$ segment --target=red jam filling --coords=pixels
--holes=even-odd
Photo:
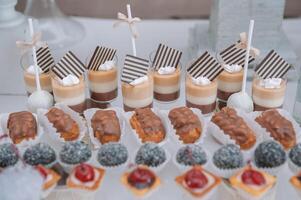
[[[188,171],[185,176],[185,182],[188,187],[192,189],[200,189],[204,187],[208,184],[208,180],[204,173],[200,170],[196,169],[191,169],[193,170]]]
[[[82,163],[82,164],[79,165],[75,167],[75,177],[81,181],[82,182],[88,182],[94,180],[95,175],[94,170],[95,169],[91,166],[87,164]]]
[[[36,168],[43,177],[45,180],[48,174],[47,170],[42,166],[41,165],[37,165]]]
[[[139,189],[143,189],[147,187],[150,187],[154,182],[156,178],[154,174],[149,170],[144,168],[138,168],[134,170],[129,174],[128,179],[129,184],[130,184],[136,188]]]
[[[266,182],[265,178],[264,177],[260,172],[250,169],[248,170],[246,170],[242,175],[242,179],[243,183],[249,185],[253,185],[260,186],[265,184]]]

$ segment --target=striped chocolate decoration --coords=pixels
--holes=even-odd
[[[49,47],[47,46],[48,47],[43,47],[39,48],[36,52],[37,59],[37,63],[38,65],[44,73],[50,72],[49,71],[55,64],[55,62],[53,56],[51,54]]]
[[[211,81],[213,81],[223,70],[223,68],[221,64],[213,57],[207,51],[203,54],[190,65],[187,70],[190,75],[194,78],[202,77],[206,77]]]
[[[156,71],[162,67],[164,67],[168,66],[177,68],[179,62],[182,54],[180,51],[169,47],[163,44],[159,44],[158,48],[155,55],[153,62],[153,66]]]
[[[71,74],[79,78],[84,72],[85,71],[85,67],[83,63],[70,51],[68,51],[62,59],[54,66],[53,71],[60,79],[62,79]]]
[[[246,49],[244,49],[236,47],[236,44],[234,44],[225,49],[220,53],[220,55],[224,63],[229,65],[236,64],[241,65],[243,68],[244,66],[245,59]],[[255,59],[251,54],[249,57],[249,64],[255,60]]]
[[[90,70],[97,71],[99,67],[107,61],[113,60],[114,57],[116,52],[116,49],[107,48],[105,47],[101,47],[97,46],[88,65],[88,69]]]
[[[149,61],[141,58],[130,55],[126,55],[124,65],[122,72],[121,81],[126,83],[130,83],[136,79],[144,76],[148,74],[147,73],[149,68]]]
[[[267,55],[256,68],[255,71],[260,77],[264,79],[271,78],[283,78],[283,76],[287,73],[291,66],[291,65],[287,63],[284,59],[280,57],[281,56],[274,51],[276,50],[271,50]]]

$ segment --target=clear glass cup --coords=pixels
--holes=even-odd
[[[252,97],[254,105],[254,110],[257,111],[262,111],[274,108],[280,108],[282,107],[284,102],[287,83],[287,79],[283,78],[279,87],[277,88],[265,88],[262,84],[263,79],[261,78],[255,73],[254,76],[252,83]]]
[[[26,91],[28,96],[35,91],[36,91],[36,81],[34,72],[28,71],[28,69],[32,64],[33,66],[33,57],[31,53],[26,53],[21,57],[20,62],[20,64],[22,68],[23,72],[23,75],[25,86]],[[52,88],[50,71],[46,73],[42,73],[39,75],[40,83],[42,89],[52,93]]]
[[[92,100],[98,103],[108,103],[113,101],[117,98],[118,94],[118,59],[116,55],[115,55],[113,60],[115,64],[113,68],[109,70],[105,71],[106,70],[100,70],[96,71],[88,70],[87,74],[87,78],[89,83],[90,96],[91,100]],[[89,63],[90,59],[90,58],[86,59]]]
[[[86,108],[86,103],[85,86],[86,88],[85,82],[85,78],[83,74],[79,79],[80,80],[79,84],[74,85],[70,86],[66,86],[62,85],[59,79],[56,75],[52,73],[51,76],[51,80],[53,91],[54,99],[56,103],[61,103],[66,105],[77,112],[82,113]]]
[[[194,83],[190,74],[186,72],[185,85],[186,106],[189,107],[200,109],[202,112],[202,114],[208,115],[213,112],[214,112],[216,108],[217,92],[217,79],[213,80],[210,84],[206,85],[198,85]]]
[[[136,109],[137,108],[152,107],[153,103],[153,91],[154,87],[153,80],[153,74],[151,70],[150,69],[147,75],[148,76],[148,80],[140,84],[134,86],[127,83],[122,82],[121,84],[123,100],[123,106],[125,111],[132,111]]]
[[[154,99],[160,102],[161,103],[167,103],[175,101],[179,98],[180,94],[181,75],[182,67],[181,63],[179,63],[175,72],[171,74],[160,74],[154,69],[153,62],[155,55],[155,51],[153,51],[150,55],[149,57],[151,62],[151,67],[153,72],[154,82]]]

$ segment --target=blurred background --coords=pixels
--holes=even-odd
[[[136,15],[142,18],[154,19],[181,18],[208,18],[210,13],[210,8],[212,0],[141,0],[139,1],[130,1],[131,5],[135,8],[135,15]],[[125,10],[124,9],[125,4],[129,2],[124,0],[56,0],[56,1],[63,12],[68,15],[89,17],[102,18],[116,18],[116,13],[121,10]],[[285,10],[285,17],[296,17],[301,16],[301,0],[287,0]],[[22,11],[25,9],[26,2],[32,0],[18,0],[17,10]]]

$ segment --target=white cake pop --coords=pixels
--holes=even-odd
[[[254,20],[250,20],[249,29],[247,46],[246,51],[244,67],[244,72],[242,86],[242,91],[237,93],[232,94],[229,98],[227,102],[227,106],[230,107],[236,108],[249,112],[253,111],[254,108],[252,99],[251,98],[246,92],[246,87],[247,75],[249,58],[249,54],[251,45],[251,41],[253,32],[254,24]]]
[[[36,53],[36,49],[34,45],[32,48],[32,50],[33,58],[35,70],[35,78],[37,90],[30,95],[28,99],[27,105],[28,109],[32,112],[37,112],[37,109],[42,108],[48,109],[49,108],[53,105],[53,97],[49,92],[42,90],[41,89],[39,77],[39,72],[38,67]],[[30,17],[28,20],[29,24],[29,28],[31,37],[33,38],[34,34],[33,27],[32,19]]]

